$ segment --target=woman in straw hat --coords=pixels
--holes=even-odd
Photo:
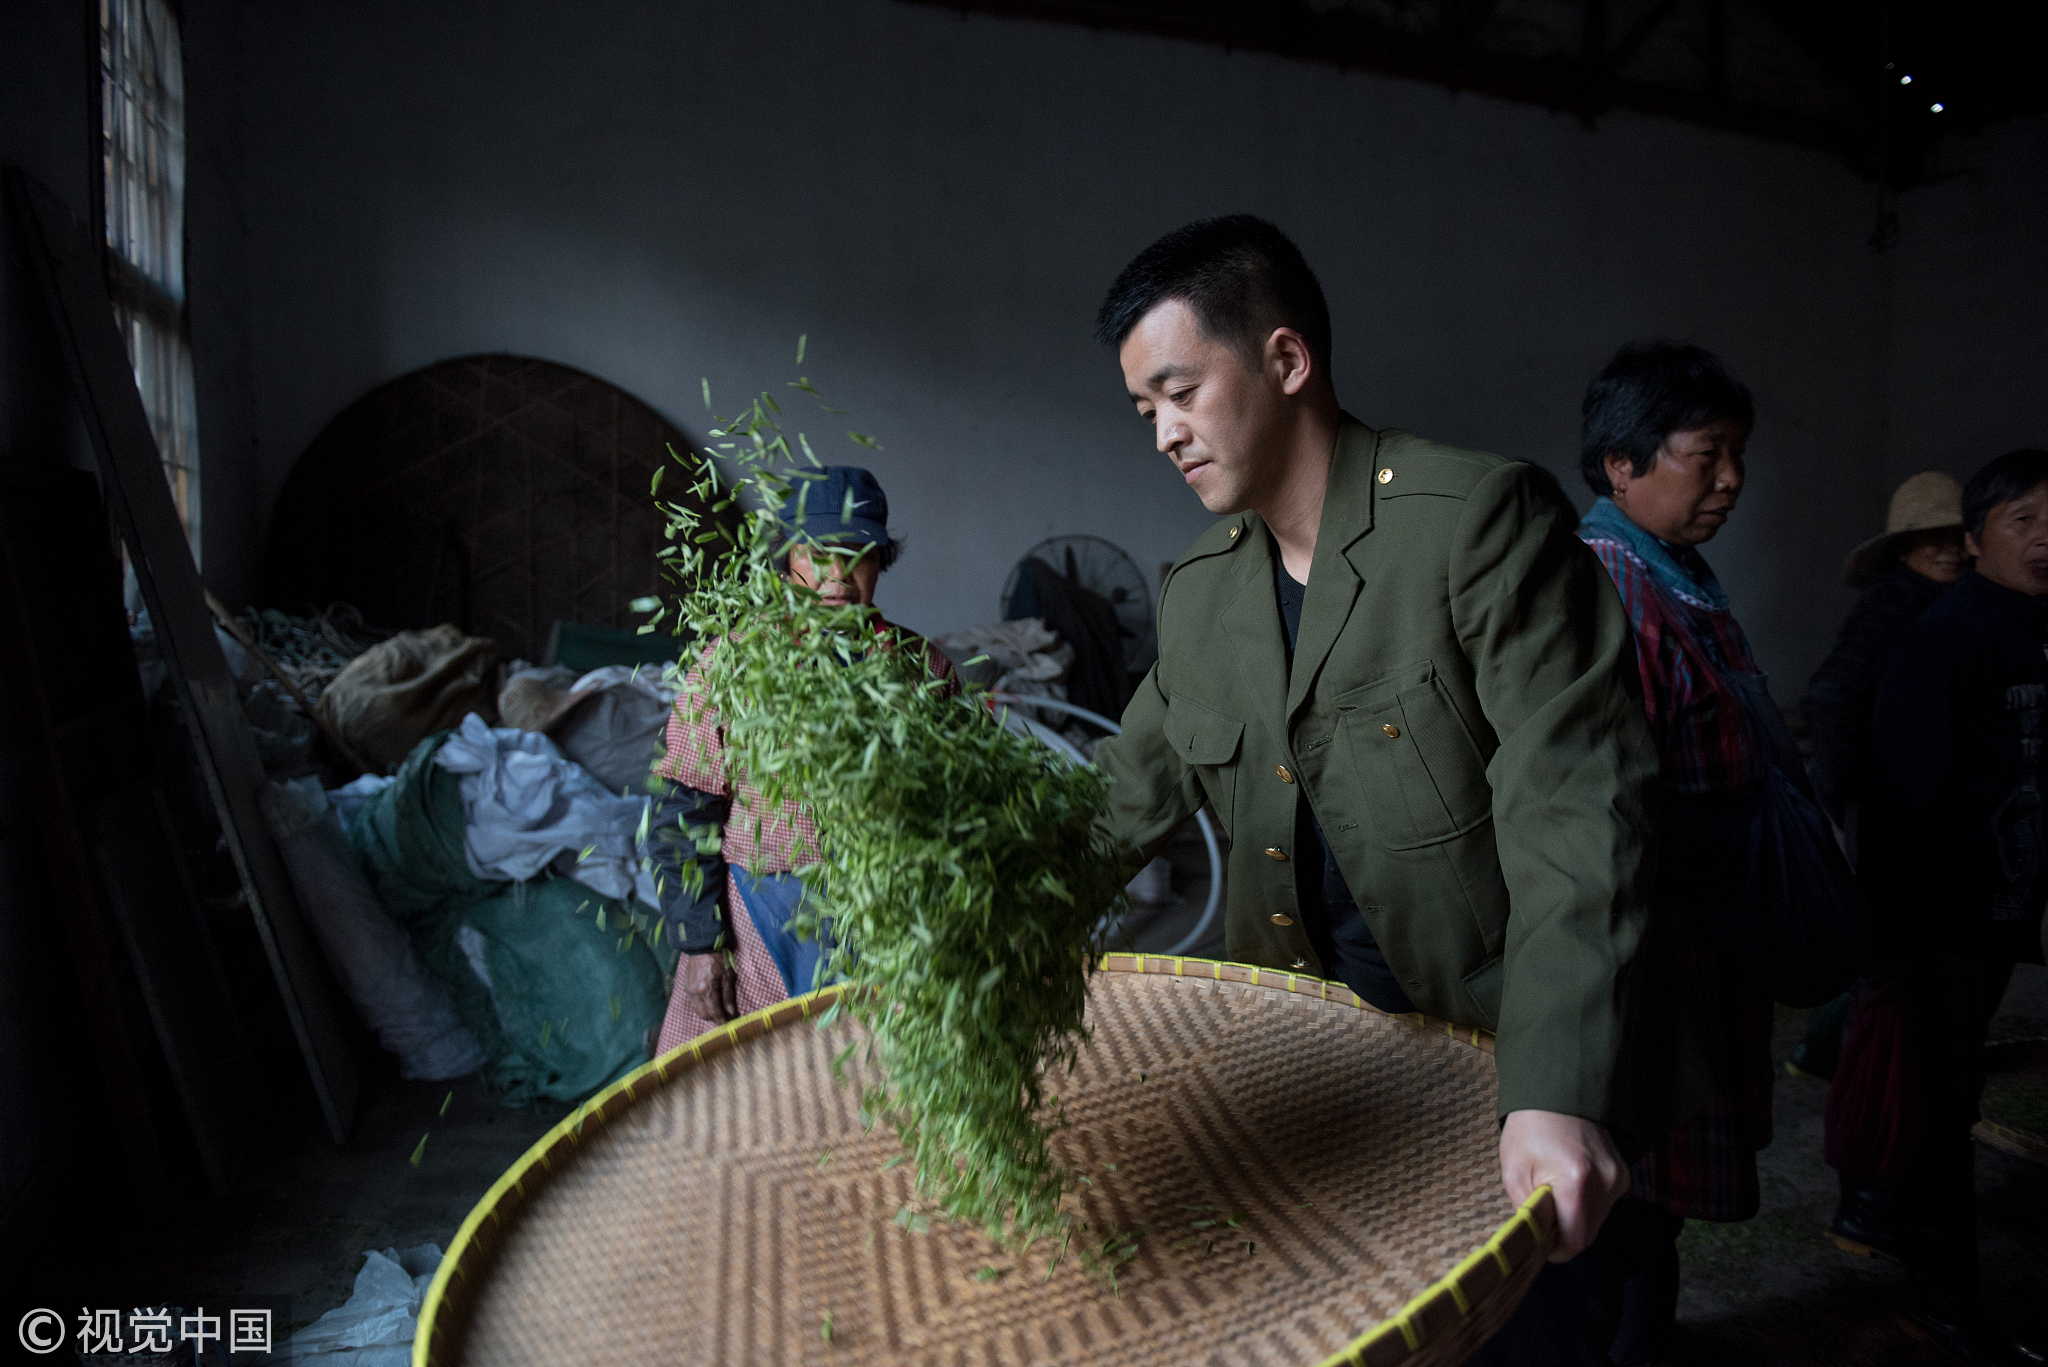
[[[654,1053],[666,1052],[721,1023],[815,988],[824,946],[791,933],[788,923],[803,899],[804,885],[794,870],[819,861],[816,826],[808,809],[794,799],[768,805],[757,784],[729,769],[720,718],[702,703],[703,664],[718,647],[714,641],[687,674],[667,726],[665,754],[654,770],[661,787],[652,828],[661,833],[721,828],[719,850],[709,854],[670,834],[655,841],[657,863],[663,867],[662,911],[683,953]],[[878,575],[896,561],[901,544],[887,532],[887,499],[872,473],[859,467],[833,466],[789,491],[781,516],[793,533],[781,555],[784,576],[828,605],[873,607]],[[934,678],[955,682],[948,657],[922,637],[875,616],[872,629],[886,642],[922,650]],[[700,878],[687,881],[679,875],[685,863],[696,865]]]
[[[1854,859],[1854,814],[1881,649],[1958,581],[1965,567],[1960,484],[1946,473],[1924,472],[1905,480],[1892,497],[1885,532],[1856,546],[1844,564],[1844,583],[1864,592],[1846,620],[1829,657],[1815,675],[1801,702],[1815,747],[1814,783],[1824,805],[1847,835]]]
[[[1863,593],[1845,621],[1831,653],[1815,675],[1800,703],[1814,747],[1812,778],[1819,797],[1842,832],[1850,861],[1856,862],[1856,815],[1880,656],[1885,646],[1958,581],[1966,565],[1961,510],[1961,486],[1948,474],[1929,471],[1912,476],[1894,491],[1884,533],[1858,544],[1844,563],[1843,582]],[[1849,1001],[1847,994],[1811,1013],[1804,1039],[1785,1065],[1791,1074],[1827,1080],[1835,1073]],[[1857,1204],[1845,1188],[1843,1212]]]

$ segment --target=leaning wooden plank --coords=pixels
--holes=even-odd
[[[329,1131],[337,1144],[347,1141],[362,1084],[354,1030],[340,994],[292,895],[283,864],[262,820],[256,796],[264,775],[204,601],[202,586],[162,471],[160,458],[102,280],[98,241],[52,194],[14,167],[6,172],[7,196],[41,283],[100,470],[107,502],[127,546],[167,670],[193,726],[200,765]]]
[[[76,531],[67,518],[51,515],[49,505],[63,500],[65,482],[76,479],[90,488],[90,476],[67,469],[33,471],[18,466],[0,473],[0,694],[6,700],[4,723],[16,737],[20,779],[31,797],[41,849],[76,974],[80,1014],[92,1037],[125,1178],[138,1216],[150,1221],[169,1220],[175,1208],[156,1118],[151,1113],[142,1060],[124,1024],[122,995],[116,976],[118,933],[104,904],[80,816],[74,809],[52,701],[66,700],[65,680],[46,677],[50,648],[72,624],[35,619],[46,600],[33,595],[28,582],[40,569],[40,537]],[[118,586],[106,587],[117,606]]]
[[[147,780],[102,797],[88,816],[88,833],[102,879],[209,1182],[216,1195],[226,1196],[254,1138],[266,1094],[193,888],[175,844],[159,788]]]

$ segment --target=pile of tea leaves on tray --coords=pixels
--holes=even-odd
[[[998,1241],[1020,1244],[1055,1228],[1069,1179],[1048,1151],[1060,1108],[1044,1084],[1072,1067],[1082,1042],[1089,958],[1097,922],[1122,906],[1129,872],[1099,825],[1105,786],[1097,771],[1059,761],[1035,741],[1004,729],[985,702],[934,679],[915,637],[896,646],[872,607],[830,606],[780,573],[792,530],[774,515],[788,490],[804,498],[822,466],[805,434],[784,435],[778,399],[764,392],[734,418],[715,419],[703,451],[675,455],[694,499],[662,504],[669,521],[665,567],[682,592],[641,630],[669,629],[695,637],[683,667],[716,642],[700,666],[703,688],[683,704],[714,709],[728,748],[729,772],[753,778],[770,812],[791,795],[815,816],[822,862],[799,871],[808,891],[797,930],[832,942],[823,972],[851,985],[820,1025],[848,1010],[862,1025],[885,1082],[862,1097],[867,1116],[897,1128],[921,1192],[949,1217],[979,1223]],[[817,399],[807,379],[792,387]]]

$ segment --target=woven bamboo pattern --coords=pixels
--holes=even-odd
[[[812,1023],[838,989],[777,1004],[672,1051],[586,1103],[500,1179],[458,1232],[421,1312],[415,1366],[556,1364],[589,1359],[696,1364],[1231,1364],[1392,1367],[1459,1363],[1507,1318],[1540,1267],[1555,1232],[1548,1189],[1514,1211],[1499,1189],[1492,1037],[1415,1016],[1387,1016],[1323,980],[1213,961],[1110,954],[1090,990],[1091,1041],[1074,1073],[1055,1082],[1069,1121],[1054,1150],[1084,1181],[1070,1203],[1087,1224],[1062,1252],[1045,1239],[1020,1257],[1002,1252],[975,1229],[891,1218],[917,1201],[890,1131],[864,1132],[859,1111],[860,1050],[836,1082],[831,1059],[860,1035],[844,1017],[823,1031]],[[1112,1289],[1079,1250],[1136,1229],[1144,1232]]]

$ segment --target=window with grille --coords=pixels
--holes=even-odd
[[[197,559],[200,545],[199,465],[192,356],[185,300],[183,215],[185,154],[182,58],[177,18],[165,0],[99,0],[102,144],[107,277],[117,322],[124,337],[182,524]]]

